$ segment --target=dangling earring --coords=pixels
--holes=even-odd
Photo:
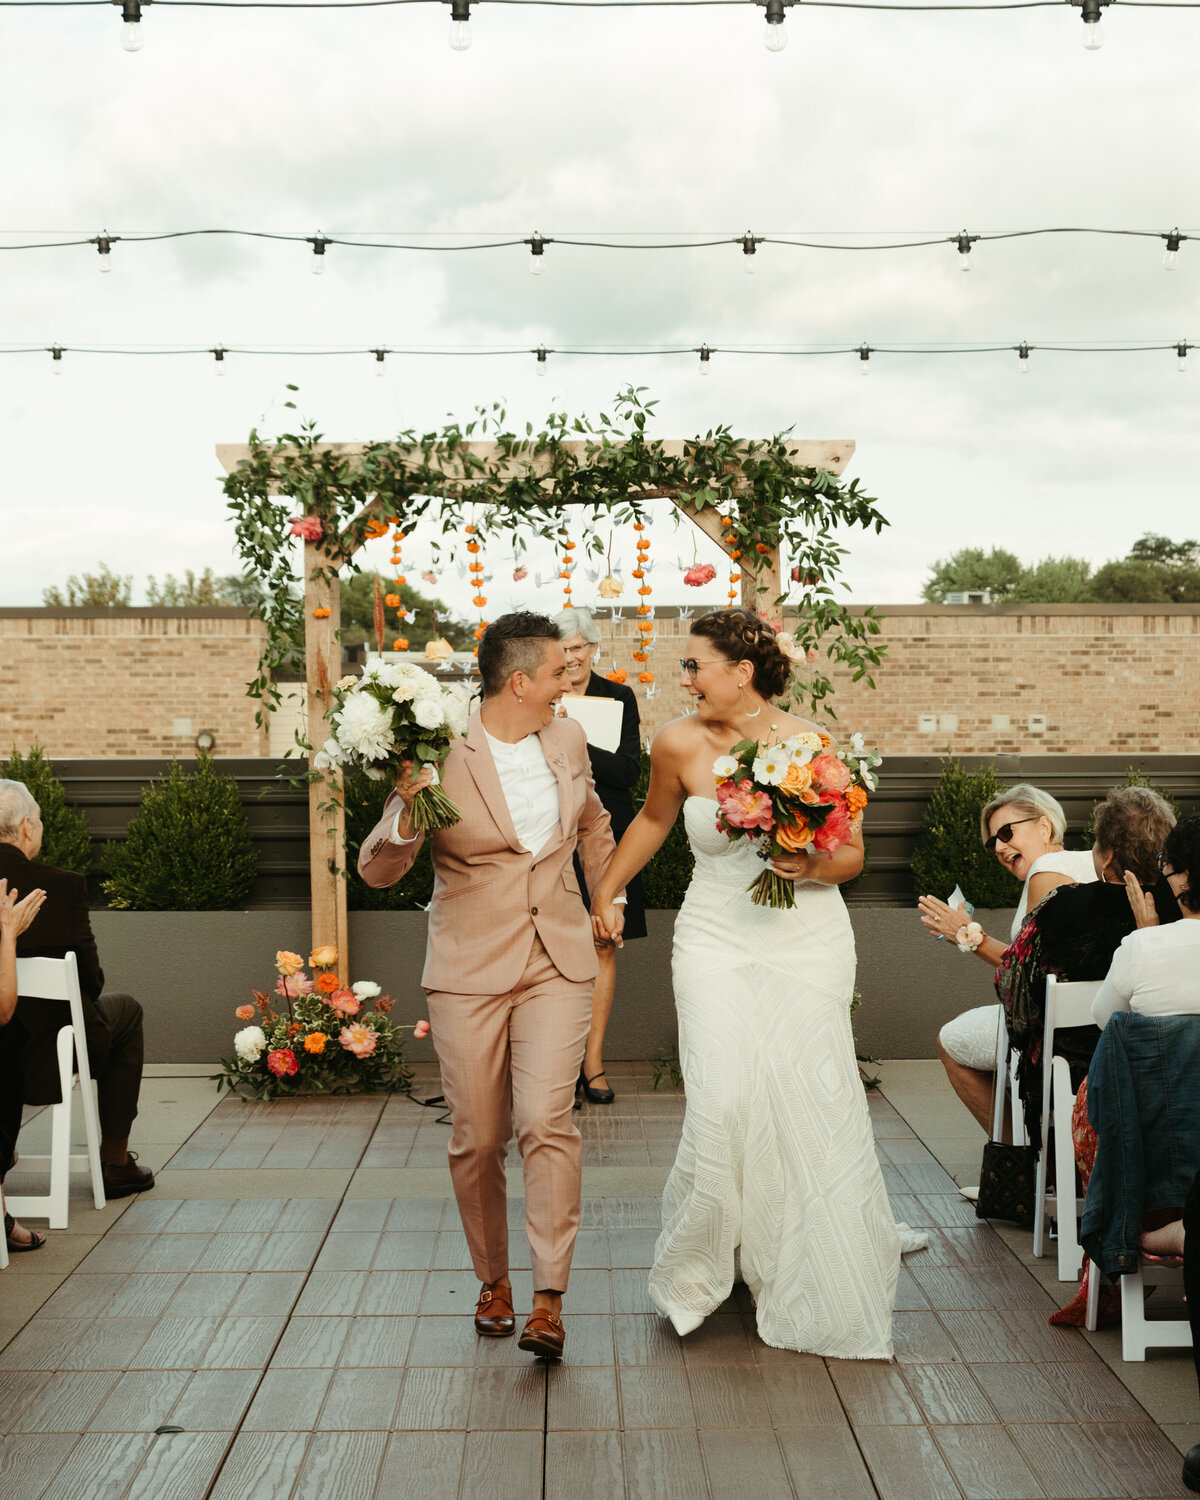
[[[518,695],[518,702],[523,704],[524,700],[522,696]]]

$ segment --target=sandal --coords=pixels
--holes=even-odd
[[[21,1253],[35,1250],[43,1247],[46,1242],[46,1237],[31,1229],[25,1228],[30,1237],[29,1242],[21,1242],[13,1238],[13,1233],[16,1227],[16,1221],[12,1215],[4,1213],[4,1225],[7,1249],[13,1253]]]

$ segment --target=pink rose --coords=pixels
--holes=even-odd
[[[850,771],[837,757],[824,752],[809,763],[813,785],[823,791],[843,792],[849,787],[851,780]]]
[[[247,1004],[236,1007],[235,1015],[239,1020],[250,1021],[254,1019],[256,1014],[256,1007]]]
[[[358,999],[351,989],[340,989],[335,991],[328,997],[327,1004],[338,1014],[347,1017],[357,1016],[361,1007]]]
[[[710,564],[705,563],[695,565],[686,570],[683,577],[684,584],[689,586],[700,587],[712,581],[716,576],[716,569]]]
[[[417,1022],[414,1027],[414,1039],[423,1039],[429,1035],[431,1028],[428,1020],[422,1019]]]
[[[815,848],[831,854],[838,848],[850,842],[851,834],[851,818],[845,802],[840,796],[833,796],[832,801],[832,809],[822,827],[814,831],[812,843]]]
[[[293,1051],[289,1048],[275,1049],[268,1053],[267,1062],[268,1069],[277,1077],[291,1076],[298,1072],[298,1062]]]
[[[760,828],[769,831],[774,827],[773,807],[770,798],[765,792],[757,791],[751,781],[743,780],[723,799],[719,798],[724,819],[731,827],[743,829]]]
[[[360,1058],[366,1058],[375,1051],[379,1035],[371,1028],[360,1023],[356,1023],[343,1029],[339,1036],[339,1042],[344,1048]]]
[[[519,566],[514,571],[512,576],[514,581],[524,581],[528,574],[528,569],[524,566]]]
[[[324,534],[324,527],[322,522],[319,518],[311,516],[292,518],[289,523],[289,535],[308,541],[320,541]]]
[[[314,982],[301,972],[290,977],[281,978],[276,985],[276,993],[288,999],[295,1000],[312,992]]]

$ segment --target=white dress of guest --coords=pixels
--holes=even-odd
[[[970,1009],[951,1020],[940,1030],[939,1039],[946,1052],[958,1063],[979,1071],[994,1070],[1002,1010],[999,1004],[991,1004]],[[1010,931],[1010,940],[1015,940],[1028,914],[1028,895],[1030,882],[1037,873],[1051,873],[1066,876],[1077,884],[1090,883],[1097,879],[1091,850],[1081,851],[1058,850],[1041,855],[1030,865]]]
[[[1137,930],[1125,937],[1113,957],[1109,972],[1091,1006],[1096,1025],[1103,1027],[1115,1010],[1158,1016],[1200,1014],[1200,920],[1184,920]]]

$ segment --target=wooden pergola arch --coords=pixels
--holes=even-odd
[[[323,736],[315,731],[330,710],[332,689],[341,674],[338,569],[354,551],[353,522],[338,537],[339,551],[330,551],[325,542],[304,541],[306,683],[310,749],[309,820],[312,944],[336,944],[343,983],[349,979],[345,829],[340,770],[317,773],[310,765]],[[494,484],[521,477],[539,479],[549,506],[594,503],[574,496],[556,500],[557,487],[548,454],[522,454],[506,460],[498,443],[477,441],[459,443],[456,453],[462,477],[447,477],[433,489],[422,487],[421,495],[455,495],[460,489],[478,489],[478,471],[486,468]],[[775,546],[756,569],[739,560],[742,604],[779,623],[782,619],[783,584],[779,552]],[[852,440],[790,440],[785,441],[786,460],[798,470],[822,469],[835,477],[842,475],[856,447]],[[729,555],[717,507],[695,508],[686,485],[669,483],[658,487],[639,486],[636,500],[666,499]],[[228,474],[253,458],[253,450],[247,444],[220,444],[216,455]],[[320,442],[314,451],[351,462],[372,445],[360,442]],[[682,458],[688,443],[668,440],[654,444],[664,459]],[[582,441],[560,443],[558,453],[582,461],[590,446]],[[397,459],[419,464],[425,453],[417,446],[397,451]],[[749,482],[735,475],[731,488],[732,498],[748,492]],[[372,519],[378,504],[372,499],[355,520]]]

